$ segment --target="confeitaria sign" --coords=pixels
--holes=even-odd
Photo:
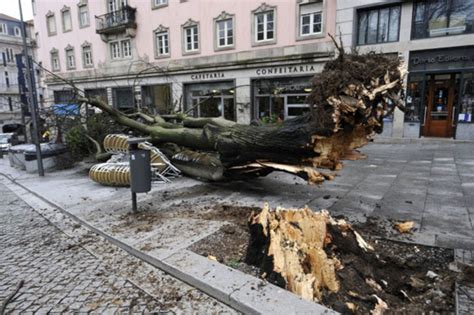
[[[315,72],[315,66],[310,64],[308,65],[284,66],[271,67],[261,68],[256,68],[255,72],[257,76],[267,75],[288,74],[306,73],[310,72]]]
[[[260,76],[277,75],[307,73],[314,73],[316,70],[316,66],[313,64],[308,64],[304,65],[279,66],[270,67],[266,67],[260,68],[255,69],[255,75]],[[202,80],[206,80],[221,79],[226,77],[224,72],[208,72],[202,73],[191,74],[190,78],[194,81]]]

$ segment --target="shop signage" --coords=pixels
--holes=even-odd
[[[223,72],[211,72],[209,73],[202,73],[192,74],[191,76],[191,80],[200,80],[213,79],[217,79],[224,78],[225,77]]]
[[[467,68],[474,67],[474,47],[468,46],[458,48],[442,49],[436,50],[422,51],[410,52],[410,60],[409,69],[410,71],[423,70],[441,70],[446,69]]]
[[[306,64],[308,65],[285,66],[268,67],[262,68],[258,68],[255,70],[257,76],[271,75],[282,74],[293,74],[302,73],[315,72],[315,66],[310,64]]]

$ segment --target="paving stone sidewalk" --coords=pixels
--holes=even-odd
[[[177,301],[160,301],[142,290],[122,276],[110,270],[114,268],[100,260],[33,210],[2,184],[0,184],[0,194],[2,198],[0,209],[0,305],[6,297],[14,291],[20,281],[24,283],[11,303],[7,305],[6,311],[13,314],[24,313],[50,314],[59,313],[86,313],[91,312],[95,314],[142,313],[159,312],[165,314],[179,313],[179,309],[166,307],[168,302]],[[233,313],[233,311],[217,302],[209,302],[209,298],[198,293],[204,308],[214,313]],[[172,279],[165,279],[167,283],[156,283],[156,285],[167,286],[175,293],[172,298],[181,299],[180,289]],[[120,257],[140,273],[140,266],[134,265],[124,257]],[[155,281],[163,279],[153,275],[153,271],[148,270],[148,277],[152,276]],[[182,283],[185,290],[189,291],[193,289]],[[108,253],[114,250],[108,248]]]

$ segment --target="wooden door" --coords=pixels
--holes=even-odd
[[[424,136],[431,137],[453,137],[453,116],[455,93],[455,74],[444,74],[442,75],[432,75],[428,85],[428,90],[426,104],[426,118],[424,130]]]

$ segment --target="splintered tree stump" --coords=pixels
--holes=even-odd
[[[335,241],[352,251],[361,254],[365,251],[373,250],[351,226],[343,220],[333,220],[327,211],[313,212],[310,208],[296,209],[281,209],[271,210],[267,203],[259,214],[252,214],[249,220],[250,238],[246,259],[246,263],[260,268],[262,276],[271,282],[283,287],[307,300],[316,301],[321,301],[323,289],[332,292],[337,292],[340,286],[337,276],[337,271],[342,267],[340,261],[335,257],[330,257],[326,254],[325,247]]]
[[[327,241],[327,226],[329,219],[328,214],[323,212],[315,213],[308,208],[271,211],[266,204],[261,213],[252,217],[250,221],[250,231],[251,235],[248,254],[246,258],[247,263],[255,265],[261,264],[261,271],[270,277],[276,279],[289,290],[308,300],[320,300],[323,287],[332,291],[339,291],[339,284],[336,278],[336,266],[338,262],[334,259],[328,258],[324,250],[324,246]]]

